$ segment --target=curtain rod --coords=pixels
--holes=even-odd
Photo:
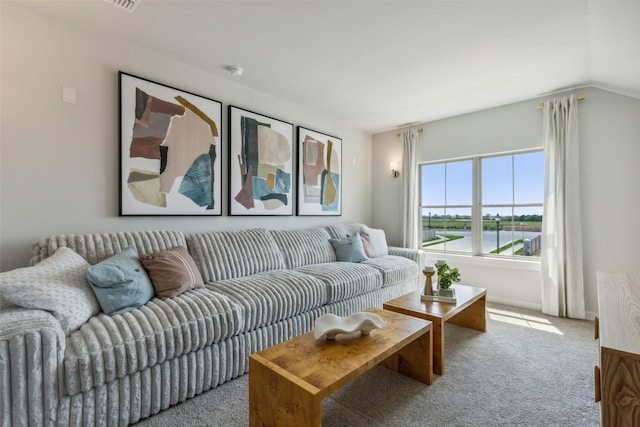
[[[417,128],[417,132],[420,133],[424,132],[423,131],[423,128]],[[396,137],[400,137],[401,136],[401,132],[397,132],[396,135]]]
[[[576,96],[576,100],[579,101],[581,101],[585,99],[587,97],[583,94],[580,94]],[[543,109],[544,107],[544,102],[540,102],[536,104],[536,108],[539,109]]]

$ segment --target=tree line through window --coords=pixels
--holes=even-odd
[[[544,188],[544,153],[540,150],[489,156],[479,156],[466,159],[420,164],[420,216],[423,248],[434,251],[467,253],[475,255],[498,255],[539,257],[543,214]]]

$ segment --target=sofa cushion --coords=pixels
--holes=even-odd
[[[272,230],[271,233],[284,255],[287,269],[294,269],[305,265],[327,263],[336,261],[336,255],[329,241],[330,237],[329,233],[324,228],[312,228],[300,230]]]
[[[370,258],[362,263],[377,269],[382,275],[383,287],[394,285],[403,282],[414,279],[419,275],[419,268],[417,263],[409,259],[399,256],[388,255],[382,257]]]
[[[154,295],[154,289],[150,279],[140,262],[136,250],[128,246],[121,252],[97,264],[87,267],[87,278],[102,309],[105,314],[120,314],[137,308],[147,303]]]
[[[336,254],[337,260],[341,262],[354,262],[356,263],[364,261],[368,259],[365,253],[362,240],[358,232],[354,236],[341,239],[329,239],[332,245]]]
[[[73,395],[100,385],[203,348],[236,335],[242,330],[244,323],[244,309],[224,295],[205,289],[198,289],[167,300],[153,299],[144,306],[120,315],[109,316],[102,313],[93,317],[78,330],[68,337],[64,359],[66,395]]]
[[[382,287],[382,275],[379,270],[363,263],[352,263],[335,262],[329,263],[309,265],[297,268],[296,271],[312,276],[320,280],[325,284],[327,292],[327,303],[330,303],[366,293]]]
[[[157,296],[162,299],[172,298],[182,293],[190,290],[204,287],[203,279],[193,259],[184,246],[179,246],[168,250],[144,255],[141,258],[142,264],[147,271],[150,277]]]
[[[191,234],[187,236],[188,248],[203,276],[204,282],[215,282],[235,278],[248,276],[266,271],[284,269],[285,265],[283,255],[271,234],[265,229],[250,229],[249,230],[229,231]]]
[[[261,326],[267,325],[313,309],[322,306],[327,300],[327,292],[325,284],[316,278],[290,270],[281,270],[261,273],[247,277],[226,280],[207,284],[207,288],[226,295],[235,302],[244,307],[245,317],[245,331],[249,331]]]
[[[120,252],[127,247],[133,247],[139,255],[166,250],[176,246],[186,246],[184,234],[178,231],[159,231],[114,232],[97,234],[63,235],[52,236],[32,244],[32,251],[31,266],[50,256],[60,247],[67,247],[72,249],[92,265],[108,258]]]
[[[100,312],[100,307],[87,280],[87,268],[89,264],[80,256],[71,249],[62,247],[58,249],[53,255],[34,266],[17,269],[0,274],[0,294],[17,306],[29,309],[38,309],[51,312],[60,323],[63,331],[68,335],[76,330],[92,316]]]

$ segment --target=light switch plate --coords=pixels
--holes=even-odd
[[[63,102],[73,104],[77,104],[77,92],[75,88],[63,86],[62,91],[62,98]]]

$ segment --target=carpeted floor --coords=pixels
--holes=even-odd
[[[434,383],[428,386],[381,367],[376,367],[323,401],[323,425],[331,427],[434,426],[599,426],[599,405],[594,402],[593,367],[598,363],[597,344],[593,337],[593,322],[555,318],[533,311],[494,304],[489,304],[488,332],[484,333],[452,325],[445,324],[445,376],[434,375]],[[137,426],[248,426],[247,379],[246,375],[140,422]]]

